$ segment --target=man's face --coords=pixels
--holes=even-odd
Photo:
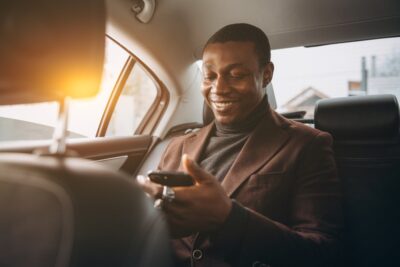
[[[260,67],[259,62],[253,42],[231,42],[209,44],[205,49],[203,55],[203,72],[202,93],[212,110],[217,121],[223,124],[230,124],[242,121],[260,102],[264,95],[264,87],[272,80],[273,68],[272,62],[268,64],[264,67]]]

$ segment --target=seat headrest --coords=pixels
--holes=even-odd
[[[93,96],[98,92],[103,66],[105,39],[105,7],[104,0],[40,0],[36,1],[26,0],[0,1],[0,104],[9,104],[58,100],[66,96],[77,98]]]
[[[338,98],[326,99],[318,101],[315,107],[315,128],[331,133],[335,141],[346,141],[358,143],[371,142],[388,142],[397,141],[399,137],[399,108],[397,100],[394,95],[373,95],[369,96],[358,96]]]

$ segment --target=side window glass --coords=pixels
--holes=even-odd
[[[124,72],[130,70],[126,77],[121,94],[118,97],[115,107],[112,111],[111,117],[106,130],[106,136],[126,136],[133,135],[146,117],[149,110],[154,110],[153,104],[160,93],[159,87],[150,74],[122,47],[111,39],[106,37],[106,46],[103,76],[99,94],[92,98],[75,100],[70,101],[68,129],[68,138],[95,138],[108,103],[113,94],[113,90],[119,85],[119,79]],[[0,106],[0,141],[33,140],[42,140],[51,139],[57,119],[58,107],[56,101],[43,103],[23,104]]]
[[[69,123],[68,130],[87,137],[95,137],[101,119],[112,91],[123,68],[130,54],[119,45],[110,39],[106,37],[106,47],[102,81],[100,90],[97,96],[93,98],[75,100],[70,103]]]
[[[106,136],[126,136],[133,135],[154,102],[157,96],[158,89],[153,79],[141,65],[137,61],[128,77],[114,110],[106,132]]]
[[[68,138],[74,138],[95,137],[102,116],[108,100],[126,61],[129,59],[129,53],[109,38],[106,38],[106,44],[105,59],[102,83],[99,93],[95,97],[81,100],[72,100],[70,103],[68,133]],[[54,127],[57,121],[58,106],[56,102],[46,102],[44,103],[21,104],[0,106],[0,142],[5,141],[28,140],[44,140],[52,138]]]

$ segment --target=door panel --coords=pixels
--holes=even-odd
[[[153,137],[146,135],[138,136],[124,137],[106,137],[91,139],[72,139],[67,141],[68,150],[77,153],[79,157],[97,161],[114,169],[119,169],[129,174],[133,175],[148,152],[153,141]],[[30,141],[2,143],[0,148],[0,152],[34,153],[46,153],[51,143],[51,139],[44,141]]]
[[[115,157],[106,159],[97,160],[97,162],[105,166],[110,169],[115,170],[119,170],[123,166],[125,162],[128,158],[128,156],[117,156],[119,157]]]

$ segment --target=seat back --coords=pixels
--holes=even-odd
[[[0,231],[0,266],[154,266],[170,266],[169,241],[164,221],[159,212],[154,209],[151,202],[134,182],[123,175],[107,169],[99,164],[78,158],[28,155],[2,153],[0,157],[0,212],[1,216]]]
[[[400,162],[399,107],[395,96],[389,95],[369,96],[329,99],[318,102],[315,111],[315,127],[332,134],[334,141],[334,149],[338,170],[338,174],[343,186],[344,206],[346,225],[344,240],[344,246],[347,266],[392,266],[399,265],[400,261],[397,256],[398,241],[400,237],[398,225],[400,224],[400,210],[397,205],[400,201]]]

